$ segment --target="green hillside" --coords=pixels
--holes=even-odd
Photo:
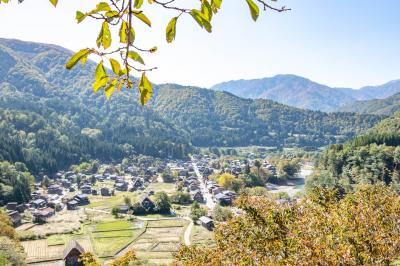
[[[339,144],[333,145],[327,149],[321,157],[314,175],[308,182],[307,186],[310,187],[317,185],[321,185],[333,187],[337,187],[346,191],[350,191],[358,184],[370,184],[383,183],[390,186],[400,194],[400,112],[382,121],[372,128],[365,134],[350,140],[343,144]]]
[[[192,144],[199,146],[240,146],[253,145],[276,146],[310,146],[317,147],[344,141],[362,132],[371,125],[375,124],[380,118],[368,115],[358,115],[346,113],[326,113],[295,108],[284,105],[268,100],[256,100],[244,99],[225,92],[216,92],[204,89],[174,85],[161,85],[159,91],[151,104],[162,117],[189,131]]]
[[[89,62],[83,67],[77,67],[71,71],[65,71],[64,64],[72,53],[64,48],[52,45],[25,42],[14,40],[0,39],[0,88],[1,132],[0,160],[19,161],[26,163],[31,171],[36,174],[40,172],[50,173],[83,160],[98,159],[107,161],[118,160],[133,153],[141,153],[156,156],[182,158],[194,150],[196,146],[235,146],[258,145],[283,147],[306,146],[318,147],[347,140],[364,131],[381,120],[383,116],[342,113],[327,114],[322,112],[297,109],[267,100],[255,100],[243,99],[228,93],[171,84],[155,86],[155,92],[151,101],[144,107],[139,104],[136,90],[115,93],[108,102],[102,94],[94,95],[90,87],[92,79],[94,64]]]
[[[394,95],[384,99],[378,99],[366,101],[358,101],[351,104],[346,105],[340,108],[340,111],[347,112],[355,112],[365,114],[391,115],[400,110],[400,93]]]

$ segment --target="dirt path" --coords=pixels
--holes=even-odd
[[[193,227],[194,224],[192,220],[188,218],[185,218],[183,219],[190,220],[190,223],[186,229],[184,235],[184,239],[185,245],[190,246],[191,242],[190,244],[190,237],[191,231]]]

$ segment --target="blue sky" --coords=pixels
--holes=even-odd
[[[145,58],[148,66],[156,66],[160,69],[150,75],[152,81],[159,83],[169,82],[206,87],[225,80],[258,78],[280,74],[297,74],[330,86],[358,88],[365,85],[378,85],[394,79],[400,79],[400,17],[398,13],[400,9],[400,1],[394,0],[381,1],[363,0],[281,0],[276,3],[293,9],[285,13],[263,12],[256,23],[251,20],[245,0],[224,0],[222,10],[214,20],[213,33],[209,34],[198,27],[189,16],[178,22],[176,42],[166,45],[164,33],[167,22],[175,13],[162,14],[159,9],[147,10],[154,23],[150,33],[145,27],[137,29],[137,39],[141,40],[138,44],[145,47],[157,45],[159,49],[156,54]],[[76,10],[88,10],[97,2],[92,0],[59,0],[59,5],[56,10],[45,0],[25,0],[24,4],[0,5],[0,37],[13,38],[57,44],[73,50],[93,46],[99,29],[98,22],[87,22],[77,25],[74,20]]]

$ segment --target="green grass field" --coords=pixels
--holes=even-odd
[[[73,237],[72,235],[62,234],[60,235],[52,235],[47,238],[47,245],[49,246],[64,245],[68,243]]]
[[[115,237],[111,239],[109,238],[93,238],[92,242],[96,253],[99,257],[113,256],[132,241],[132,237]]]
[[[130,198],[132,202],[136,200],[138,196],[139,195],[135,192],[117,192],[115,196],[105,197],[99,195],[95,196],[91,196],[89,197],[90,201],[90,204],[84,207],[91,208],[97,208],[105,210],[106,209],[110,209],[115,206],[124,204],[124,197],[128,197]]]
[[[119,220],[121,221],[114,221],[97,223],[95,226],[95,230],[93,231],[111,231],[129,229],[133,228],[133,224],[131,222],[123,220]]]
[[[91,233],[91,238],[96,254],[101,257],[113,256],[122,249],[126,246],[130,244],[135,238],[144,231],[140,229],[134,229],[134,224],[128,221],[122,220],[115,221],[103,222],[95,224]]]

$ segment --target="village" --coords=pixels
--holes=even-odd
[[[228,173],[233,176],[238,176],[246,171],[246,167],[254,166],[254,160],[229,160],[222,165],[217,156],[201,155],[194,155],[188,160],[157,159],[152,157],[143,156],[118,164],[101,164],[88,170],[78,168],[73,171],[59,171],[53,176],[44,176],[41,183],[36,183],[31,202],[27,204],[7,203],[5,208],[20,236],[21,243],[27,252],[27,263],[34,265],[55,265],[71,258],[85,251],[91,251],[106,264],[113,258],[120,256],[132,248],[145,264],[166,264],[172,261],[172,254],[183,244],[213,245],[213,227],[222,219],[214,219],[216,209],[221,209],[230,215],[237,215],[241,211],[231,206],[238,195],[237,191],[226,189],[211,177],[224,173]],[[264,160],[260,166],[276,176],[276,167]]]

